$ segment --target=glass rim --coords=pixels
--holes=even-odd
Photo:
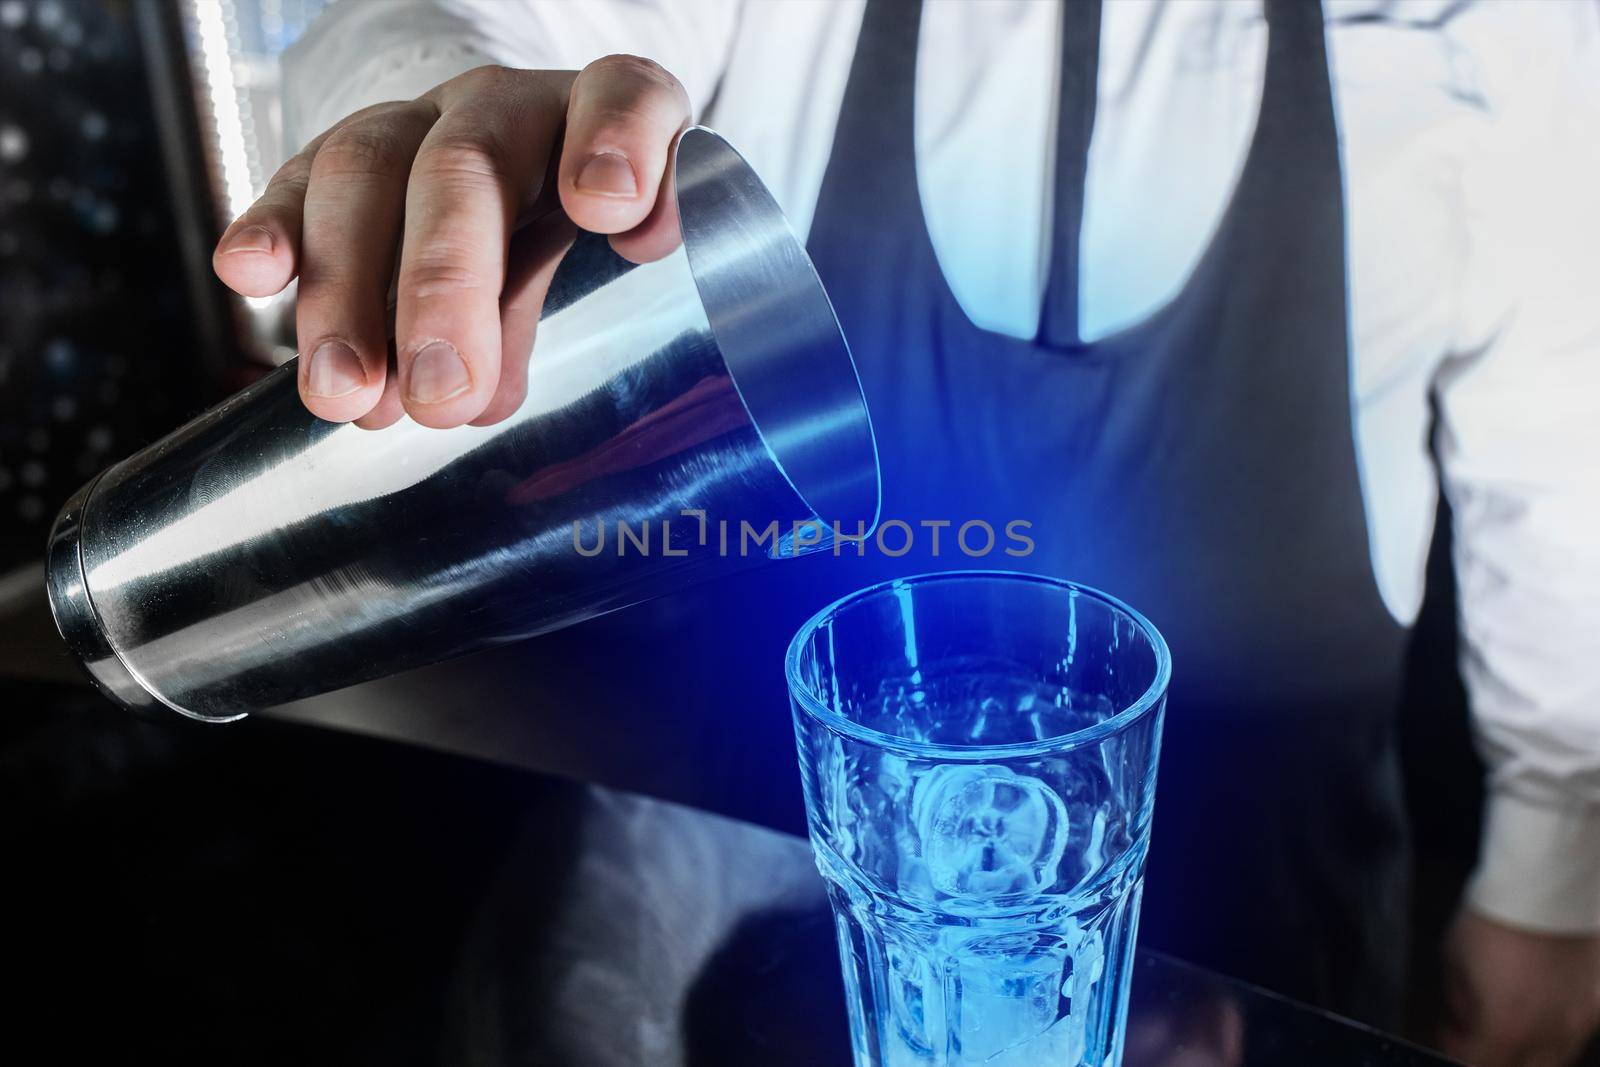
[[[1121,732],[1158,708],[1168,689],[1171,675],[1171,653],[1162,635],[1143,615],[1118,598],[1087,585],[1065,579],[1023,571],[970,569],[924,573],[881,581],[844,595],[816,612],[798,629],[785,654],[785,677],[791,698],[805,713],[833,731],[899,755],[955,761],[975,761],[1066,752],[1091,745]],[[821,627],[847,609],[895,589],[974,581],[1009,582],[1047,587],[1093,600],[1128,618],[1149,643],[1155,656],[1155,675],[1141,695],[1114,714],[1092,725],[1041,739],[975,746],[910,740],[857,723],[822,702],[800,676],[800,656]]]

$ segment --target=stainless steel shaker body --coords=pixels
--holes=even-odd
[[[405,420],[379,432],[319,421],[300,404],[292,362],[100,476],[67,503],[50,538],[47,582],[58,628],[102,691],[129,706],[163,705],[193,717],[217,721],[564,626],[755,561],[717,530],[816,521],[853,533],[876,522],[878,503],[877,456],[859,382],[831,308],[807,257],[760,181],[725,140],[698,126],[680,135],[673,162],[685,247],[663,261],[636,267],[614,254],[604,238],[581,233],[556,269],[530,362],[528,399],[512,417],[494,426],[432,431]]]

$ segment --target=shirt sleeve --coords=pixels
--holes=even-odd
[[[707,106],[725,69],[737,23],[740,0],[583,0],[346,0],[329,8],[282,57],[285,144],[293,150],[353,111],[382,101],[412,99],[438,84],[475,67],[491,63],[525,69],[580,69],[595,59],[619,52],[656,60],[684,84],[696,116]]]
[[[1488,766],[1488,808],[1479,864],[1468,887],[1468,901],[1488,916],[1531,930],[1574,933],[1600,930],[1600,295],[1600,6],[1558,2],[1476,4],[1449,30],[1482,91],[1483,135],[1462,168],[1471,246],[1463,281],[1460,342],[1435,381],[1440,415],[1438,445],[1446,489],[1453,511],[1464,671],[1477,744]]]

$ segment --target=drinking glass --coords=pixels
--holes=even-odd
[[[812,845],[833,904],[856,1067],[1108,1065],[1120,1062],[1170,660],[1161,634],[1131,608],[1093,589],[1049,577],[988,571],[945,573],[891,581],[849,595],[813,617],[793,639],[786,660]]]

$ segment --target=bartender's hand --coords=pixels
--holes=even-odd
[[[669,253],[679,242],[674,196],[664,187],[671,143],[690,118],[687,95],[675,78],[652,62],[612,55],[577,73],[482,67],[444,83],[414,101],[379,104],[353,114],[314,140],[279,170],[260,199],[226,229],[213,256],[216,274],[245,297],[275,295],[298,275],[299,390],[308,408],[322,418],[376,428],[407,414],[428,427],[491,423],[510,415],[522,402],[534,327],[556,258],[548,249],[514,247],[510,236],[536,200],[560,136],[559,203],[576,226],[610,235],[617,252],[640,263]],[[387,301],[395,282],[393,359],[387,329]]]
[[[1535,933],[1507,926],[1463,906],[1447,937],[1445,955],[1446,1020],[1437,1039],[1441,1051],[1474,1067],[1560,1067],[1572,1063],[1600,1022],[1600,936],[1564,936]]]

